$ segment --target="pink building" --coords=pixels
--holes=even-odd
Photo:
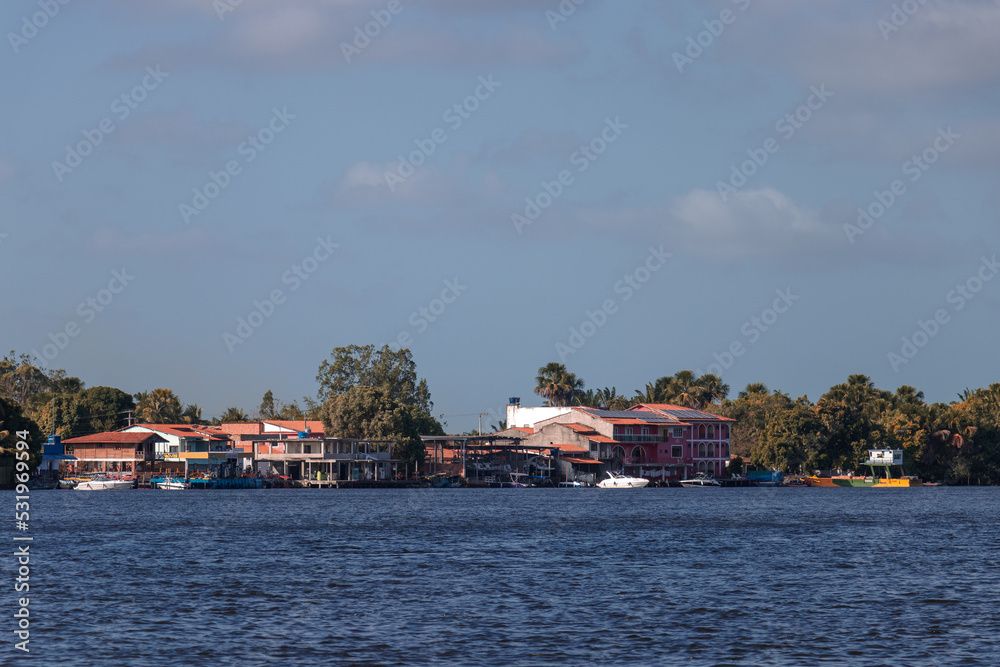
[[[623,469],[626,473],[658,481],[681,480],[702,472],[721,476],[730,456],[731,419],[681,406],[665,404],[641,404],[624,411],[612,411],[574,406],[569,412],[535,423],[535,432],[522,444],[532,448],[557,447],[562,443],[588,448],[591,459],[598,459],[610,469]]]

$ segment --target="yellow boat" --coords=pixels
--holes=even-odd
[[[922,481],[916,476],[891,477],[890,469],[892,465],[902,467],[902,450],[869,450],[869,459],[863,463],[872,469],[872,475],[863,477],[844,475],[829,477],[810,476],[808,479],[812,486],[823,488],[843,487],[882,488],[902,488],[923,486]],[[879,477],[874,473],[877,466],[885,469],[885,477]]]

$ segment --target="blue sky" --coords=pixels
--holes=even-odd
[[[735,393],[752,380],[814,399],[855,371],[870,375],[880,387],[917,386],[932,400],[951,401],[961,389],[998,382],[996,333],[1000,304],[997,270],[1000,143],[1000,7],[997,2],[870,2],[748,0],[705,2],[306,0],[220,0],[37,2],[3,3],[3,138],[0,142],[0,275],[5,284],[0,331],[3,350],[36,351],[45,365],[132,392],[167,386],[212,417],[231,405],[253,410],[267,388],[286,401],[315,393],[315,369],[335,345],[407,342],[450,431],[471,429],[479,412],[500,411],[510,395],[538,405],[532,382],[539,366],[561,360],[592,387],[614,386],[627,393],[676,370],[720,371]]]

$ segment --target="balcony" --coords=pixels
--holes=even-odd
[[[619,442],[626,443],[659,443],[668,441],[669,436],[665,434],[661,435],[615,435],[614,439]]]

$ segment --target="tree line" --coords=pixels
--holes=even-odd
[[[113,387],[87,387],[80,378],[68,376],[65,370],[44,369],[33,356],[12,351],[0,361],[0,459],[12,459],[19,431],[29,430],[33,467],[40,461],[41,443],[47,435],[58,434],[64,439],[123,428],[131,423],[186,424],[197,425],[264,420],[291,420],[310,419],[323,421],[328,437],[392,440],[392,456],[418,469],[423,464],[424,450],[419,435],[444,435],[442,424],[431,415],[433,406],[426,380],[418,378],[410,350],[352,345],[333,349],[329,358],[318,365],[316,398],[306,396],[300,401],[282,402],[268,388],[258,407],[249,413],[236,406],[227,408],[218,418],[207,420],[198,404],[183,404],[172,389],[162,388],[132,393]]]
[[[731,453],[757,469],[782,470],[788,473],[812,473],[818,470],[861,471],[868,449],[902,449],[906,473],[919,475],[923,480],[962,484],[1000,484],[1000,382],[976,390],[966,389],[952,403],[926,403],[923,392],[906,384],[893,391],[877,388],[867,375],[853,374],[812,402],[806,395],[795,399],[780,390],[772,390],[762,383],[750,383],[732,399],[728,399],[729,387],[715,374],[696,375],[688,369],[650,382],[630,395],[620,394],[615,387],[585,391],[585,382],[556,362],[539,368],[534,391],[554,406],[578,405],[619,411],[641,403],[663,403],[679,405],[735,419],[731,439]]]

